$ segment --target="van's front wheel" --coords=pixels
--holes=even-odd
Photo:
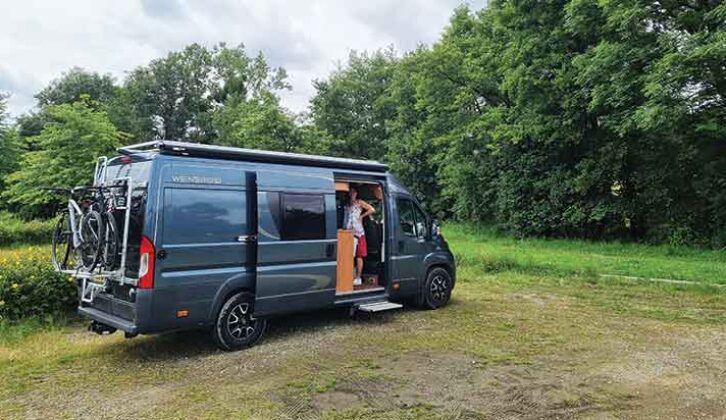
[[[452,277],[446,269],[439,267],[435,267],[429,271],[420,298],[420,306],[429,309],[435,309],[445,305],[449,302],[453,286]]]
[[[256,343],[262,336],[266,327],[266,320],[256,318],[252,316],[253,312],[254,296],[250,293],[243,292],[231,296],[224,304],[219,312],[212,332],[213,338],[218,347],[224,350],[231,351],[242,349],[250,346]]]

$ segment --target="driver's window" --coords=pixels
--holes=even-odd
[[[427,235],[427,219],[425,215],[421,209],[415,203],[411,203],[415,213],[416,225],[416,231],[418,238],[425,239]]]
[[[415,237],[417,236],[416,231],[416,219],[414,215],[414,209],[413,205],[411,201],[407,199],[397,199],[397,205],[399,220],[400,225],[401,229],[406,236]]]

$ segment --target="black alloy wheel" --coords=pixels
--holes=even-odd
[[[422,306],[429,309],[435,309],[445,305],[449,302],[451,295],[453,284],[451,276],[446,269],[439,267],[435,267],[429,271],[422,293]]]
[[[215,323],[212,333],[213,338],[218,347],[224,350],[230,351],[237,350],[248,347],[256,343],[262,336],[266,327],[266,320],[253,317],[254,299],[254,295],[246,292],[242,292],[229,297],[220,310]]]

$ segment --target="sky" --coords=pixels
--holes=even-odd
[[[272,65],[285,67],[293,90],[282,94],[283,105],[295,112],[303,111],[314,92],[312,80],[326,77],[341,62],[345,62],[351,50],[368,51],[393,46],[399,53],[411,50],[420,43],[431,44],[438,39],[456,6],[465,3],[475,10],[486,6],[486,0],[297,0],[125,0],[121,1],[101,0],[0,0],[0,91],[10,93],[9,110],[13,117],[32,109],[35,102],[33,95],[72,66],[113,76],[121,82],[127,71],[194,42],[209,46],[222,42],[232,45],[243,43],[252,55],[261,50]]]

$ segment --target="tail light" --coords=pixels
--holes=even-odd
[[[151,240],[147,236],[142,236],[140,248],[140,255],[139,276],[138,287],[141,289],[152,289],[154,285],[155,248]]]

